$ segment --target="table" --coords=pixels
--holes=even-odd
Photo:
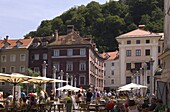
[[[51,112],[52,106],[54,108],[54,112],[56,111],[56,105],[58,107],[58,111],[60,112],[62,108],[62,111],[64,111],[64,103],[52,103],[50,108],[50,112]]]
[[[104,107],[105,109],[105,104],[89,104],[88,107],[90,110],[90,107],[95,107],[96,110],[94,111],[98,112],[99,111],[99,107]]]

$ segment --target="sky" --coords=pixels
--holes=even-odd
[[[9,37],[9,39],[23,39],[25,34],[27,34],[31,31],[35,31],[40,24],[42,20],[49,20],[54,18],[55,17],[60,15],[71,8],[72,7],[83,5],[86,5],[92,1],[92,0],[0,0],[0,40],[4,38],[8,35]],[[109,0],[93,0],[102,4],[107,3],[105,2]]]

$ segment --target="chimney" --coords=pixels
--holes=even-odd
[[[74,25],[67,25],[67,34],[73,32],[74,30]]]
[[[58,40],[58,30],[55,30],[54,34],[55,40]]]
[[[145,25],[139,25],[138,28],[142,30],[146,29],[145,28]]]

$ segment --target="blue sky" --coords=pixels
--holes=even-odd
[[[31,31],[33,31],[37,29],[37,28],[40,24],[42,20],[51,19],[62,14],[62,13],[75,6],[79,6],[83,4],[86,5],[92,1],[92,0],[0,0],[0,39],[3,39],[7,34],[9,37],[9,39],[18,39],[23,38],[23,36]],[[93,0],[98,2],[101,4],[107,3],[105,2],[109,0]]]

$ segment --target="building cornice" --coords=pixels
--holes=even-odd
[[[139,47],[146,46],[158,46],[158,44],[119,44],[119,47],[136,47],[141,46]]]
[[[170,50],[165,51],[167,52],[162,53],[159,57],[161,59],[163,59],[167,57],[168,56],[170,56]]]

